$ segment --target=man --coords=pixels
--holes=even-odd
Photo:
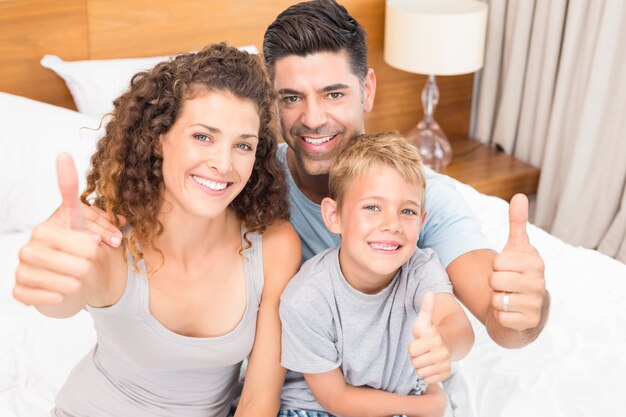
[[[285,144],[280,146],[278,155],[285,168],[290,185],[291,219],[302,241],[303,261],[325,249],[339,245],[339,238],[327,230],[323,222],[319,204],[328,194],[328,174],[336,154],[342,143],[364,132],[364,115],[372,110],[376,88],[376,76],[367,63],[367,49],[364,29],[343,7],[332,0],[320,0],[296,4],[283,11],[268,28],[264,37],[263,52],[277,95],[280,123]],[[543,261],[534,247],[530,245],[525,229],[528,215],[528,202],[524,196],[518,195],[511,201],[509,242],[500,254],[489,249],[480,230],[480,225],[448,178],[428,170],[427,175],[426,212],[430,213],[418,240],[420,247],[429,247],[435,250],[448,273],[456,296],[486,327],[489,334],[496,343],[509,348],[521,347],[533,341],[544,327],[549,312],[549,295],[545,288]],[[287,375],[281,399],[283,412],[301,402],[306,385],[301,375],[290,371]]]
[[[341,144],[364,131],[364,115],[372,110],[376,87],[376,79],[373,69],[367,67],[367,50],[364,30],[345,8],[332,0],[321,0],[301,3],[291,6],[278,16],[265,33],[263,51],[277,94],[279,114],[283,137],[287,144],[280,147],[279,157],[285,166],[290,186],[292,221],[303,242],[303,256],[306,260],[323,249],[338,245],[338,237],[327,230],[322,221],[319,204],[328,194],[328,171]],[[419,246],[435,248],[450,277],[456,296],[486,327],[491,338],[502,346],[512,348],[524,346],[535,339],[544,327],[549,311],[549,295],[545,288],[543,261],[534,247],[530,245],[525,229],[527,218],[527,199],[522,196],[515,196],[511,203],[509,241],[501,254],[487,248],[478,223],[448,178],[429,170],[426,203],[427,213],[432,213],[423,228],[419,241]]]

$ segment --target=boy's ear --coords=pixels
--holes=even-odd
[[[338,211],[337,210],[337,205],[336,201],[326,196],[321,203],[321,211],[323,220],[325,224],[329,231],[336,234],[341,234],[341,224]]]

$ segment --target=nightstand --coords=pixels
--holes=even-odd
[[[450,176],[462,182],[470,185],[482,193],[499,197],[508,201],[517,193],[523,193],[527,195],[531,195],[537,192],[540,170],[531,165],[513,158],[503,152],[474,140],[463,138],[450,139],[454,155],[451,163],[440,172]]]

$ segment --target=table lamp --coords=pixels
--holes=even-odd
[[[387,0],[386,5],[384,53],[385,62],[398,69],[428,76],[421,98],[424,109],[424,118],[406,134],[407,140],[418,148],[425,165],[437,170],[441,169],[448,165],[452,158],[452,150],[448,139],[433,117],[439,97],[439,92],[435,79],[435,75],[457,75],[475,72],[483,66],[484,51],[488,8],[485,3],[475,0]]]

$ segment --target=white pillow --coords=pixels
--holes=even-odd
[[[41,65],[53,71],[63,78],[73,98],[79,112],[97,116],[101,116],[113,110],[113,100],[123,93],[129,85],[132,76],[138,72],[150,69],[160,62],[170,58],[169,56],[161,56],[140,58],[76,61],[64,61],[56,55],[45,55],[41,61]],[[251,45],[238,48],[251,53],[257,53],[256,47]]]
[[[68,152],[73,156],[79,176],[79,193],[83,190],[91,156],[94,152],[97,139],[104,130],[96,131],[100,123],[100,119],[63,108],[21,97],[0,92],[0,112],[2,119],[0,126],[0,231],[25,231],[47,218],[57,208],[61,201],[56,178],[56,156],[62,152]]]

